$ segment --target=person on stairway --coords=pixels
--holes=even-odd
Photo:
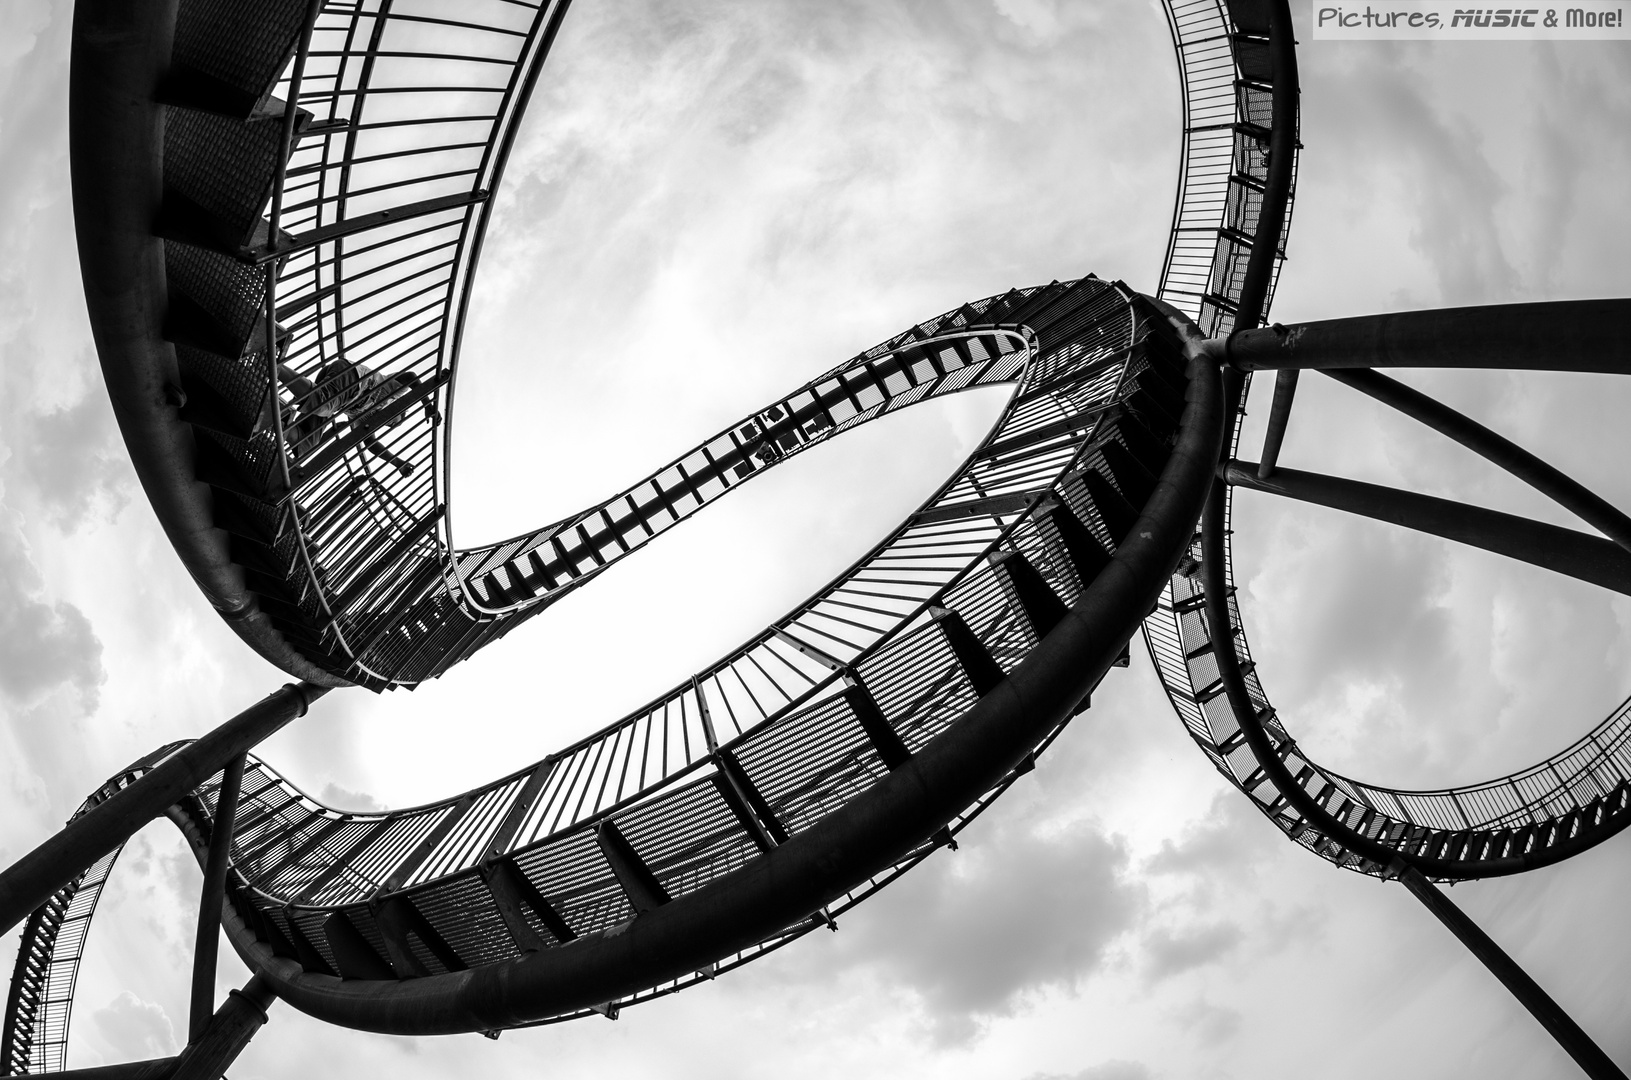
[[[279,380],[294,393],[294,405],[285,424],[285,438],[296,461],[309,456],[322,441],[327,430],[343,421],[363,431],[362,444],[378,458],[396,468],[403,477],[410,477],[414,471],[413,463],[391,452],[376,435],[399,422],[407,414],[405,409],[387,421],[374,420],[404,397],[420,392],[420,377],[408,371],[385,376],[364,364],[334,358],[322,364],[315,382],[282,363],[278,365]],[[422,401],[427,419],[434,425],[441,419],[432,397],[428,396]]]

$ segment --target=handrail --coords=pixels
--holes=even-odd
[[[1223,515],[1209,526],[1223,532],[1221,566],[1216,558],[1204,583],[1193,567],[1208,563],[1197,543],[1190,564],[1170,584],[1159,610],[1145,622],[1145,641],[1168,696],[1192,738],[1229,782],[1251,795],[1256,806],[1298,842],[1341,866],[1375,875],[1388,872],[1384,851],[1437,852],[1431,873],[1444,877],[1475,877],[1514,872],[1554,862],[1603,839],[1631,820],[1631,753],[1624,748],[1631,731],[1631,702],[1622,704],[1579,740],[1533,766],[1479,783],[1415,792],[1360,782],[1309,761],[1281,727],[1252,664],[1228,564],[1230,488],[1221,492]],[[1291,806],[1255,756],[1247,752],[1223,698],[1216,653],[1221,647],[1210,627],[1223,624],[1220,614],[1207,615],[1202,603],[1210,598],[1220,599],[1253,711],[1265,717],[1264,726],[1289,781],[1332,807],[1345,806],[1345,820],[1365,823],[1358,845],[1371,848],[1368,857],[1357,856],[1352,844],[1328,843],[1327,833]],[[1589,811],[1595,818],[1576,833],[1559,834],[1560,823]],[[1255,135],[1240,133],[1241,116],[1217,129],[1235,132],[1236,157]],[[1296,116],[1294,104],[1275,103],[1274,128],[1284,115]],[[1235,242],[1220,231],[1216,258],[1224,258]],[[1272,292],[1273,268],[1257,272],[1266,286],[1264,306]],[[1251,304],[1242,287],[1224,299]],[[1189,211],[1187,206],[1174,216],[1174,236]],[[1256,222],[1243,220],[1236,231],[1252,235]],[[1227,23],[1228,10],[1218,2],[1215,15]],[[1295,127],[1281,132],[1295,148]],[[1230,326],[1222,320],[1211,332],[1223,334]],[[1193,44],[1178,40],[1181,58]],[[1277,264],[1283,243],[1274,243]],[[1453,846],[1456,858],[1443,857]]]

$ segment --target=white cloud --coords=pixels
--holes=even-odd
[[[1100,1063],[1069,1075],[1059,1074],[1035,1074],[1026,1080],[1148,1080],[1152,1075],[1149,1069],[1139,1062],[1120,1060],[1113,1060]]]
[[[164,1009],[154,1002],[145,1001],[125,990],[106,1005],[92,1012],[90,1017],[101,1040],[115,1060],[140,1060],[170,1056],[178,1049],[172,1024]]]
[[[1218,962],[1235,950],[1246,935],[1240,926],[1229,921],[1215,921],[1206,924],[1185,926],[1175,930],[1161,928],[1148,933],[1142,942],[1149,977],[1156,980],[1165,979],[1201,966]]]
[[[0,514],[0,695],[14,704],[30,704],[63,684],[74,689],[87,711],[95,708],[98,691],[105,677],[101,662],[102,646],[88,618],[76,605],[45,596],[42,579],[13,515]]]
[[[941,852],[891,887],[876,902],[883,912],[859,921],[858,933],[848,933],[851,920],[842,921],[836,948],[823,952],[892,986],[908,988],[919,997],[937,1039],[956,1043],[975,1036],[988,1018],[1011,1014],[1024,999],[1049,989],[1071,990],[1106,966],[1113,941],[1139,921],[1144,905],[1143,888],[1125,877],[1128,859],[1122,845],[1082,822],[1051,835],[1040,835],[1016,821],[991,828],[973,828],[958,853]]]

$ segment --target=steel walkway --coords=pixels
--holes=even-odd
[[[403,1033],[489,1031],[618,1010],[738,966],[830,921],[943,845],[1030,767],[1118,660],[1139,623],[1168,695],[1201,750],[1289,837],[1342,867],[1396,877],[1433,904],[1426,879],[1474,878],[1544,866],[1601,842],[1631,822],[1631,702],[1547,762],[1492,782],[1430,792],[1395,791],[1343,778],[1304,756],[1269,705],[1249,655],[1230,576],[1228,514],[1234,485],[1270,490],[1235,461],[1249,350],[1271,367],[1276,340],[1256,338],[1279,272],[1296,173],[1297,84],[1282,5],[1246,0],[1168,0],[1183,87],[1184,129],[1177,203],[1157,299],[1091,276],[968,302],[836,366],[592,508],[498,544],[458,549],[448,519],[447,443],[464,314],[493,189],[567,3],[269,0],[249,15],[223,0],[82,1],[76,12],[72,139],[75,209],[93,331],[119,423],[145,488],[178,552],[215,607],[259,653],[315,686],[409,687],[443,671],[737,486],[821,442],[911,404],[979,386],[1011,385],[1012,397],[982,444],[934,496],[844,573],[716,663],[599,732],[491,784],[433,804],[382,814],[344,814],[315,802],[261,761],[249,759],[230,830],[223,919],[231,942],[268,990],[317,1017],[354,1027]],[[115,845],[29,918],[7,1006],[0,1066],[8,1073],[60,1070],[76,970],[96,897],[120,850]],[[220,774],[168,811],[203,863],[218,831]],[[176,743],[123,771],[88,800],[80,815],[191,749]],[[1282,375],[1275,401],[1282,430],[1296,380]]]

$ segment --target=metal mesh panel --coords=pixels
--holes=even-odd
[[[233,0],[184,0],[178,6],[172,57],[173,64],[186,66],[258,96],[266,90],[290,58],[308,5],[306,0],[258,0],[253,18],[247,18],[243,5]]]
[[[266,205],[282,149],[282,124],[271,120],[247,122],[187,108],[165,108],[165,188],[181,194],[218,219],[232,240],[241,244],[248,243]]]
[[[251,341],[251,336],[265,309],[265,276],[252,268],[226,256],[189,244],[165,241],[166,276],[172,291],[179,291],[202,307],[228,336],[228,356],[238,357],[248,348],[261,349],[260,343]]]
[[[217,395],[226,409],[225,419],[237,434],[246,433],[263,422],[269,398],[269,377],[263,351],[255,351],[235,359],[185,345],[177,345],[176,352],[183,386],[190,394],[197,394],[197,384],[202,383]]]

